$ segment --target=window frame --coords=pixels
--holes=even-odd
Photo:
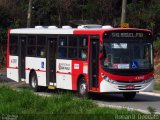
[[[11,34],[10,36],[9,47],[9,51],[10,55],[14,56],[18,56],[19,54],[19,35],[15,34]],[[17,43],[16,44],[12,44],[11,41],[12,38],[10,37],[17,37],[17,41],[16,39]],[[11,47],[15,47],[16,49],[16,53],[11,53],[12,49],[11,51]],[[15,39],[14,38],[14,40],[15,40]]]
[[[36,34],[32,35],[27,35],[26,49],[26,56],[29,57],[33,57],[46,58],[47,54],[46,46],[47,44],[47,35],[39,35]],[[43,45],[38,44],[38,37],[39,37],[42,36],[45,38],[45,44]],[[35,41],[36,41],[34,45],[30,45],[29,42],[29,37],[31,36],[35,37]],[[44,56],[42,56],[38,54],[38,50],[40,47],[44,48]],[[28,51],[30,47],[34,47],[35,49],[35,54],[32,54],[32,55],[28,53]]]
[[[58,42],[57,53],[58,51],[57,55],[58,53],[57,59],[61,59],[74,60],[81,60],[86,61],[88,58],[88,48],[89,40],[88,42],[89,36],[90,35],[68,35],[64,34],[66,35],[59,35],[58,37]],[[65,36],[67,39],[66,38],[67,42],[67,45],[63,47],[64,46],[60,46],[59,42],[60,44],[60,39],[59,39],[61,36]],[[66,57],[63,58],[59,56],[60,52],[59,54],[59,48],[65,48],[66,50]],[[80,50],[82,49],[86,49],[87,53],[87,55],[86,59],[82,59],[80,56]],[[83,37],[87,38],[86,42],[87,40],[87,45],[84,47],[80,47],[80,38],[83,38]],[[69,49],[76,49],[76,57],[69,57]],[[69,45],[69,40],[73,41],[73,39],[71,40],[72,37],[76,37],[77,43],[77,45],[75,46]]]

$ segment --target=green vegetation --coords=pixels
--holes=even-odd
[[[2,117],[9,115],[13,117],[19,117],[17,118],[21,120],[24,119],[45,119],[54,119],[52,118],[61,119],[96,119],[102,119],[106,118],[111,120],[115,118],[117,114],[118,115],[141,115],[142,113],[135,111],[129,111],[125,109],[117,109],[102,107],[98,107],[92,100],[86,99],[81,99],[77,97],[76,97],[70,93],[62,93],[58,95],[56,94],[51,95],[53,96],[47,97],[35,95],[32,91],[28,89],[24,89],[21,91],[12,90],[11,88],[1,87],[0,90],[0,114],[2,114]]]
[[[159,49],[160,51],[160,38],[156,38],[158,39],[154,41],[154,48]]]
[[[160,91],[160,82],[155,82],[154,89],[155,90],[156,90]]]
[[[157,110],[153,107],[150,106],[147,108],[151,115],[154,115],[156,111]]]
[[[157,37],[157,38],[154,42],[153,44],[155,49],[155,53],[159,55],[160,51],[160,37]]]

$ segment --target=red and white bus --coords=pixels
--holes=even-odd
[[[40,86],[46,86],[50,88],[64,89],[78,91],[80,96],[86,96],[88,92],[107,93],[123,93],[123,96],[127,99],[133,99],[137,92],[144,91],[152,91],[154,82],[153,71],[153,54],[152,35],[151,31],[145,29],[129,28],[112,28],[111,26],[91,25],[82,25],[77,28],[72,28],[69,26],[63,26],[62,28],[58,28],[55,26],[41,27],[43,26],[36,26],[35,28],[13,29],[9,30],[8,34],[7,55],[7,77],[17,82],[24,81],[32,87],[33,89],[38,90]]]

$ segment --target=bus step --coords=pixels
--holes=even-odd
[[[56,89],[56,87],[52,85],[50,85],[49,84],[48,89],[54,89],[52,90]]]

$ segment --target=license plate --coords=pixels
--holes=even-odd
[[[126,86],[127,91],[128,90],[132,90],[135,89],[135,86],[131,85],[130,85]]]

